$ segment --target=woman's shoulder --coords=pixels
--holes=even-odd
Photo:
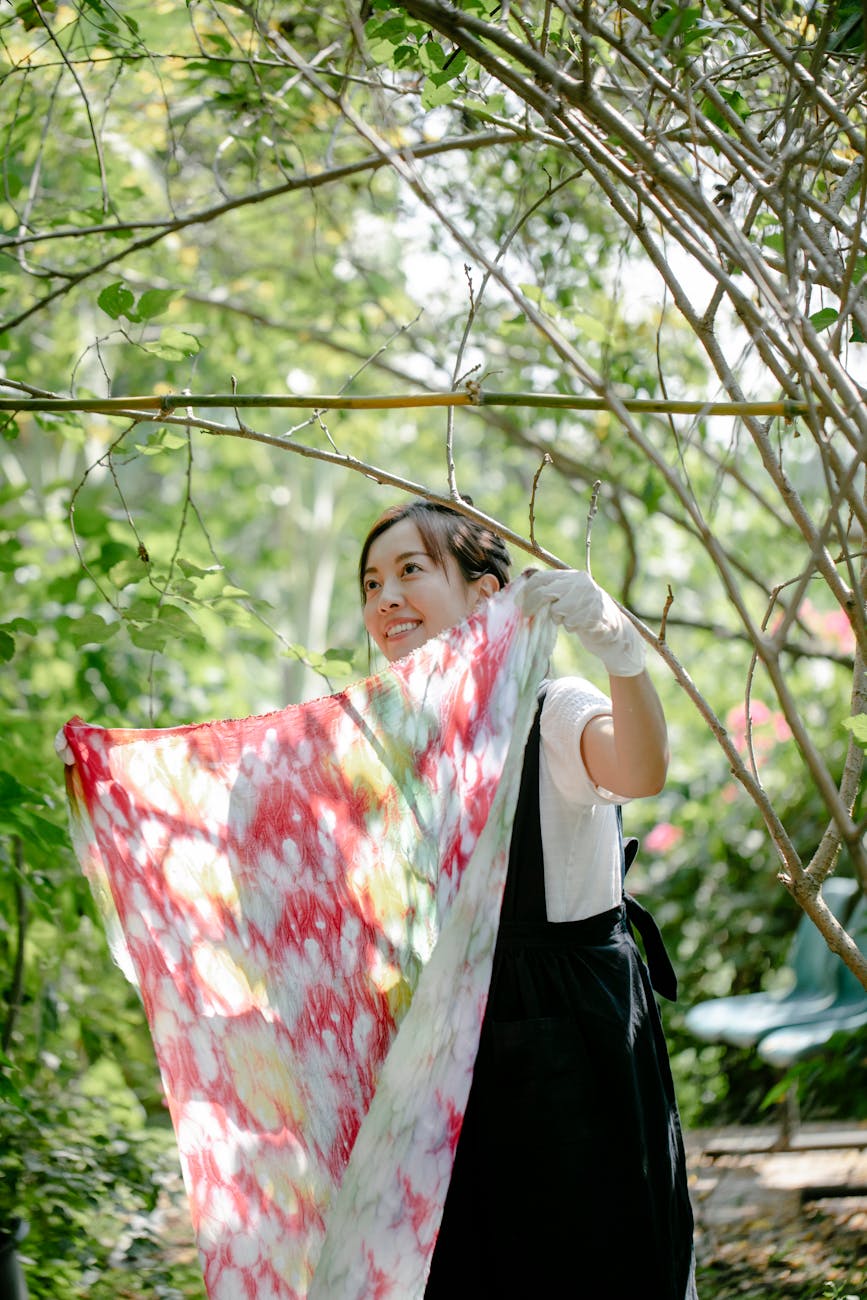
[[[606,695],[587,679],[579,676],[564,676],[544,680],[539,692],[544,691],[543,715],[564,712],[573,715],[582,713],[589,709],[597,709],[602,705],[610,709],[610,701]]]
[[[594,785],[587,770],[582,752],[582,736],[587,725],[595,718],[611,714],[611,702],[601,691],[585,678],[575,676],[556,678],[546,682],[540,729],[541,748],[545,758],[544,768],[563,800],[570,804],[589,805],[608,801],[607,796]]]

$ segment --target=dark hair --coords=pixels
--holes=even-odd
[[[493,574],[501,589],[509,580],[510,557],[502,540],[490,529],[468,518],[450,507],[417,498],[408,504],[398,504],[389,508],[375,521],[363,543],[359,563],[359,583],[364,601],[363,579],[371,544],[398,521],[409,520],[416,525],[431,559],[441,568],[445,568],[445,557],[448,553],[454,558],[466,582],[472,582],[486,574]]]

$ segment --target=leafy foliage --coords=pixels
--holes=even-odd
[[[402,488],[471,496],[523,550],[583,565],[591,489],[602,481],[592,551],[594,575],[631,606],[654,638],[674,757],[665,795],[626,814],[645,843],[635,872],[675,950],[685,1002],[773,983],[801,904],[831,934],[815,893],[830,869],[867,878],[863,841],[864,464],[865,80],[863,7],[851,1],[623,5],[364,0],[364,5],[103,3],[8,5],[0,20],[0,84],[4,96],[0,244],[0,485],[0,929],[3,1175],[12,1200],[33,1220],[28,1276],[34,1296],[108,1284],[113,1223],[98,1215],[98,1241],[77,1229],[115,1181],[125,1206],[150,1206],[158,1189],[144,1156],[164,1138],[164,1114],[138,1003],[113,974],[66,837],[63,788],[51,737],[73,712],[109,724],[161,724],[277,708],[367,670],[360,638],[353,574],[356,542],[370,517]],[[370,393],[460,389],[470,377],[486,389],[598,397],[598,410],[519,406],[340,412],[197,408],[188,393]],[[748,1057],[692,1043],[673,1009],[668,1024],[683,1111],[690,1121],[755,1115],[773,1080]],[[801,1073],[802,1091],[821,1113],[858,1113],[856,1040]],[[631,400],[780,401],[779,414],[634,410]],[[163,409],[112,417],[74,407],[114,393],[162,397]],[[18,400],[70,396],[73,409],[15,409]],[[69,1186],[57,1242],[43,1208],[60,1202]],[[563,644],[557,667],[593,673]],[[130,1255],[157,1278],[146,1241]],[[74,1152],[53,1184],[50,1163],[56,1152]]]

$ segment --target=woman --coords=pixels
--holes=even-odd
[[[645,1300],[682,1300],[695,1295],[692,1277],[692,1225],[681,1136],[662,1031],[648,976],[633,940],[623,899],[624,864],[618,804],[662,789],[669,756],[661,702],[644,668],[644,643],[629,620],[585,572],[563,571],[530,575],[523,606],[531,614],[550,603],[552,617],[602,661],[609,674],[610,701],[581,677],[549,681],[527,746],[489,999],[470,1095],[426,1292],[429,1300],[491,1297],[640,1296]],[[395,661],[459,622],[508,581],[510,559],[500,538],[447,507],[419,501],[387,510],[367,533],[359,564],[365,627],[388,661]]]

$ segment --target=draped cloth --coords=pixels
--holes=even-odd
[[[209,1300],[410,1300],[423,1294],[472,1076],[488,989],[523,753],[555,633],[546,611],[529,620],[520,610],[520,577],[458,626],[379,674],[336,694],[267,715],[160,729],[103,729],[73,718],[64,728],[75,762],[66,770],[73,842],[104,916],[114,957],[141,991],[177,1139]]]

